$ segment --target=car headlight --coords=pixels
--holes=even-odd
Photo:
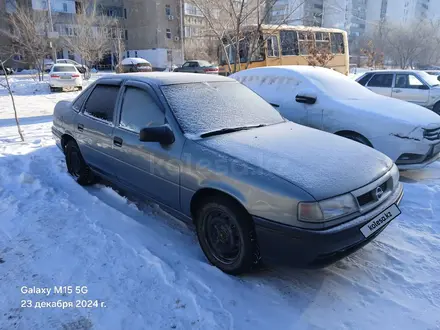
[[[391,172],[391,176],[393,181],[393,187],[396,187],[398,185],[400,177],[399,171],[396,165],[393,165],[393,166],[390,172]]]
[[[328,199],[318,202],[300,202],[298,206],[298,218],[300,221],[311,222],[322,222],[327,221],[347,215],[358,211],[358,206],[353,195],[349,194],[345,194],[340,196]]]

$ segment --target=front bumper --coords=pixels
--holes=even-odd
[[[392,193],[388,200],[366,214],[345,223],[323,230],[313,230],[303,229],[282,224],[256,217],[253,218],[255,225],[256,233],[261,255],[263,262],[287,265],[305,268],[317,268],[324,267],[337,261],[356,251],[374,239],[388,224],[367,238],[362,235],[360,228],[393,204],[399,204],[403,196],[403,186],[400,184],[398,189]]]

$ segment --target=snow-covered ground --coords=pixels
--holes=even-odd
[[[0,88],[0,329],[65,329],[74,330],[103,329],[370,329],[440,329],[440,164],[436,163],[426,170],[402,173],[402,179],[405,183],[405,197],[401,205],[402,213],[377,239],[355,254],[324,270],[272,269],[240,277],[227,276],[207,263],[197,243],[195,234],[183,224],[167,214],[155,205],[125,198],[110,188],[102,185],[84,188],[76,184],[66,172],[63,154],[55,147],[51,134],[51,115],[56,101],[75,98],[77,92],[51,94],[45,85],[26,78],[14,77],[13,81],[19,113],[26,141],[19,142],[9,98]],[[82,300],[99,300],[99,308],[20,307],[45,302],[71,302]],[[87,293],[58,294],[53,292],[55,286],[87,286]],[[21,293],[23,286],[53,289],[49,295]]]

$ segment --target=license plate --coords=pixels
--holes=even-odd
[[[386,225],[399,215],[402,213],[396,204],[394,204],[388,208],[373,219],[361,228],[360,229],[361,233],[366,237],[368,237],[385,226]]]
[[[63,79],[67,79],[65,80],[70,79],[72,78],[68,76],[67,76],[63,76],[59,78]]]

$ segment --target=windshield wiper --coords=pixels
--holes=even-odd
[[[211,136],[224,134],[238,131],[251,129],[253,128],[257,128],[267,126],[264,124],[258,124],[260,125],[256,125],[239,127],[224,128],[208,132],[201,134],[200,136],[203,138]]]

